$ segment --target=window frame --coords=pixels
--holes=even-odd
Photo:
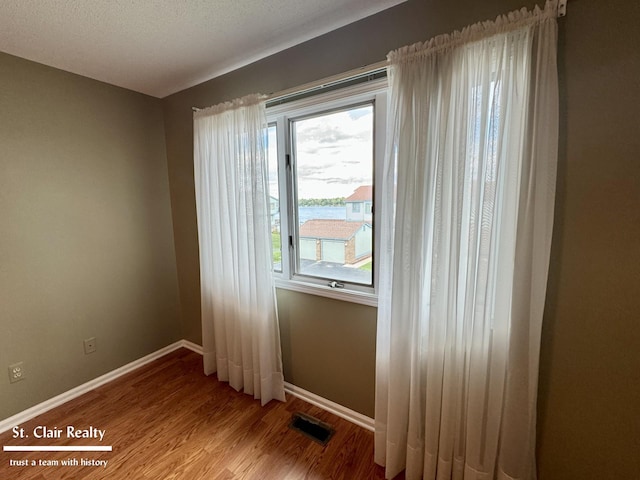
[[[379,256],[380,232],[376,225],[380,225],[379,212],[383,209],[373,207],[373,227],[372,286],[368,286],[336,280],[339,284],[343,284],[345,288],[335,288],[328,286],[332,279],[307,276],[296,272],[298,238],[295,223],[296,219],[295,162],[292,156],[291,122],[302,118],[321,114],[333,110],[338,110],[369,103],[374,104],[373,140],[373,205],[380,205],[382,194],[383,159],[385,152],[387,105],[387,78],[382,78],[311,96],[287,103],[267,107],[267,124],[276,124],[278,174],[281,244],[281,259],[282,271],[273,273],[276,287],[296,291],[377,307],[377,291],[379,280]]]
[[[275,265],[273,261],[273,241],[271,246],[272,258],[272,271],[277,274],[282,273],[282,252],[283,248],[282,241],[282,230],[281,228],[282,218],[279,216],[278,220],[280,224],[278,226],[280,237],[280,270],[276,270]],[[280,199],[280,195],[279,172],[278,173],[278,189],[277,193],[278,205],[278,213],[280,216],[280,205],[281,201]],[[277,125],[274,123],[267,123],[267,140],[269,137],[269,130],[272,126],[276,128],[276,137],[277,135]],[[267,169],[270,170],[271,165],[271,161],[278,163],[277,152],[275,157],[277,158],[273,159],[267,156],[269,164]],[[270,218],[269,220],[270,232],[273,236],[273,228],[272,219]],[[273,194],[269,188],[269,203],[271,200],[271,198],[275,198]],[[279,170],[278,165],[276,165],[276,171]],[[269,212],[271,217],[271,208],[269,208]],[[270,182],[268,182],[269,186],[270,188]]]

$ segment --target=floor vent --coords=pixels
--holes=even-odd
[[[293,414],[289,427],[301,433],[322,445],[326,445],[334,433],[334,429],[329,425],[315,418],[305,414],[298,412]]]

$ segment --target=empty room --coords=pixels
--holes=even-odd
[[[640,80],[640,4],[634,1],[570,0],[395,0],[151,1],[0,1],[0,369],[0,480],[98,479],[593,480],[640,478]]]

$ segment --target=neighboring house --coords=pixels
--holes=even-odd
[[[371,222],[373,217],[372,213],[373,193],[373,187],[369,185],[358,187],[353,194],[345,199],[346,207],[346,221],[367,222]]]
[[[279,200],[276,198],[272,196],[269,197],[270,203],[270,212],[272,216],[276,215],[279,211]]]
[[[272,231],[279,231],[279,199],[272,196],[269,197],[270,205],[270,211],[271,227]]]
[[[299,230],[300,240],[300,258],[306,260],[323,261],[341,264],[353,264],[371,255],[372,251],[372,227],[369,223],[340,220],[318,219],[312,219],[301,225]]]

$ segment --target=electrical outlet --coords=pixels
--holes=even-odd
[[[95,353],[96,349],[96,340],[95,336],[90,338],[84,340],[84,348],[85,354]]]
[[[24,367],[23,362],[19,362],[9,366],[8,369],[9,373],[10,383],[14,383],[25,379],[25,371]]]

